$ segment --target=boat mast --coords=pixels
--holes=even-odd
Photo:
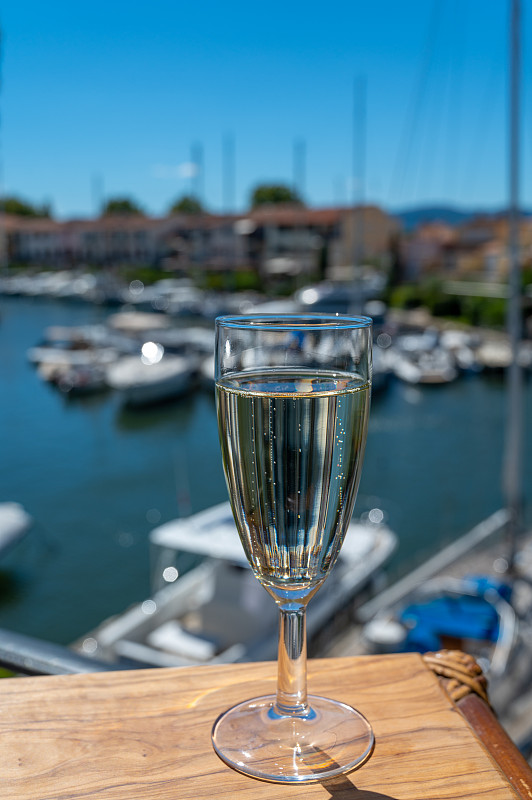
[[[506,441],[503,470],[503,489],[509,516],[508,530],[509,550],[509,566],[513,568],[517,539],[523,526],[523,504],[522,473],[523,453],[522,449],[523,431],[523,381],[519,358],[519,351],[522,334],[522,298],[519,236],[520,214],[519,210],[520,88],[520,27],[521,7],[520,0],[511,0],[510,54],[509,159],[509,207],[508,211],[509,233],[509,295],[507,315],[507,324],[511,350],[511,361],[507,375],[507,418]]]
[[[355,80],[354,93],[353,124],[353,210],[352,214],[353,234],[352,252],[353,266],[353,276],[355,288],[354,296],[353,311],[361,314],[363,310],[362,277],[362,268],[365,254],[364,250],[365,210],[365,176],[366,146],[365,136],[366,130],[366,78],[364,74]]]

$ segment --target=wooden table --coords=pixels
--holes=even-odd
[[[237,701],[274,690],[276,666],[272,663],[148,670],[0,680],[0,798],[22,800],[196,800],[220,798],[248,798],[362,800],[450,800],[457,798],[492,800],[514,800],[518,795],[469,725],[449,699],[437,679],[417,654],[390,656],[313,660],[309,664],[309,691],[351,703],[372,721],[377,745],[367,764],[343,777],[318,784],[287,786],[253,780],[228,768],[213,752],[210,741],[211,726],[218,714]]]

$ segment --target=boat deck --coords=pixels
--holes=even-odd
[[[521,540],[517,557],[512,605],[517,613],[523,641],[509,675],[502,681],[498,681],[490,695],[491,702],[500,716],[502,723],[514,741],[520,743],[532,740],[532,660],[530,656],[530,647],[532,643],[532,532],[528,532]],[[511,576],[504,571],[507,564],[509,544],[499,533],[487,543],[481,544],[454,562],[435,572],[431,577],[459,579],[471,574],[489,575],[499,579]],[[340,657],[366,655],[372,651],[363,634],[364,624],[367,619],[363,606],[358,610],[359,616],[322,647],[319,656]],[[403,584],[403,598],[416,587],[414,582],[409,585],[407,581]],[[375,613],[379,607],[379,595],[368,604]],[[391,587],[380,597],[390,596]]]
[[[232,565],[224,565],[223,570],[217,570],[216,585],[211,599],[201,607],[190,612],[181,619],[182,626],[191,632],[201,631],[202,636],[211,637],[217,644],[220,651],[244,641],[250,642],[260,637],[270,635],[276,631],[278,622],[278,612],[274,603],[248,568]],[[260,629],[256,627],[260,619]]]

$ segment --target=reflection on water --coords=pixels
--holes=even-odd
[[[76,408],[95,409],[103,405],[108,402],[111,391],[107,388],[98,392],[85,395],[75,394],[71,394],[68,392],[59,392],[50,385],[45,384],[45,388],[53,394],[59,396],[67,413],[71,410]]]
[[[146,430],[163,427],[176,427],[176,423],[181,430],[186,429],[194,414],[197,398],[194,394],[176,399],[169,399],[154,406],[149,406],[141,408],[131,408],[127,406],[118,405],[115,420],[117,428],[125,431]]]
[[[30,535],[2,560],[0,576],[0,626],[62,642],[77,639],[105,618],[150,595],[151,559],[147,534],[154,527],[181,514],[198,511],[226,499],[212,391],[197,390],[193,395],[163,406],[139,410],[122,409],[114,393],[68,399],[42,382],[26,358],[26,350],[38,343],[45,326],[83,324],[101,320],[105,312],[99,308],[20,298],[0,298],[0,416],[3,468],[0,500],[20,501],[37,522]],[[505,406],[502,380],[470,376],[443,387],[409,387],[394,381],[372,401],[368,441],[356,513],[380,510],[399,537],[399,546],[391,566],[396,575],[415,566],[440,547],[485,518],[502,504],[500,482]],[[525,475],[531,475],[532,430],[527,421]],[[532,382],[526,382],[525,407],[532,407]],[[525,480],[525,491],[531,493],[532,480]],[[184,561],[176,565],[181,572],[190,565]]]
[[[0,571],[0,604],[5,605],[16,602],[21,596],[26,588],[25,583],[20,573],[13,571]]]

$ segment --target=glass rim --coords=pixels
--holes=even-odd
[[[366,329],[371,327],[372,323],[371,317],[360,315],[307,313],[303,312],[299,314],[267,314],[225,315],[217,317],[215,323],[217,327],[223,327],[246,330],[277,331],[320,330],[343,330]]]

